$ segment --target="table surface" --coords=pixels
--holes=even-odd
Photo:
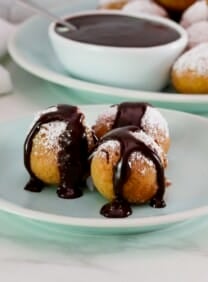
[[[198,282],[208,281],[208,218],[204,217],[175,225],[168,229],[144,234],[119,236],[97,236],[81,234],[59,234],[45,228],[35,222],[1,212],[0,217],[0,281],[4,282],[11,281],[31,282],[42,281],[74,281],[112,281],[117,282],[134,280],[139,281],[179,281],[183,282],[188,281]],[[0,121],[16,118],[36,111],[48,106],[58,103],[88,104],[98,102],[95,96],[85,93],[84,97],[79,93],[39,79],[27,73],[14,64],[10,58],[5,58],[3,63],[11,73],[14,84],[14,89],[13,93],[0,98]],[[108,98],[100,97],[99,102],[113,102]]]

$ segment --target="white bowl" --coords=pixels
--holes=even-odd
[[[84,80],[96,83],[124,88],[135,89],[150,91],[158,91],[164,88],[168,82],[170,70],[172,65],[176,59],[183,51],[187,44],[188,40],[186,31],[176,23],[170,20],[155,16],[142,14],[140,15],[128,15],[129,16],[145,19],[165,25],[177,31],[180,36],[177,40],[167,44],[154,47],[139,48],[121,47],[111,47],[78,42],[64,37],[58,34],[55,30],[55,23],[52,23],[49,27],[49,35],[56,54],[61,63],[71,76]],[[95,10],[72,14],[65,18],[88,15],[108,14],[125,15],[122,11],[99,11]]]

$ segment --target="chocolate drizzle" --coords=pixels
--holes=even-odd
[[[27,137],[24,146],[24,163],[26,168],[30,174],[31,178],[27,185],[26,184],[25,189],[34,192],[40,192],[44,186],[44,183],[37,178],[31,168],[30,162],[33,139],[40,129],[43,124],[55,121],[61,121],[66,122],[66,129],[59,137],[58,142],[61,150],[58,153],[58,166],[60,174],[60,185],[57,190],[58,196],[62,198],[76,198],[81,196],[82,192],[79,187],[86,172],[86,168],[88,167],[87,159],[88,155],[88,145],[84,127],[82,123],[84,117],[82,113],[79,112],[77,107],[68,105],[58,105],[55,111],[48,111],[47,113],[43,113],[35,123],[32,128]]]
[[[154,163],[157,174],[157,184],[158,188],[156,194],[150,202],[151,207],[160,208],[165,207],[165,203],[163,199],[165,188],[165,184],[164,169],[158,154],[145,144],[133,136],[131,132],[142,130],[145,132],[145,129],[143,128],[142,119],[146,113],[147,107],[152,107],[152,105],[144,102],[125,102],[118,105],[113,105],[118,107],[114,122],[112,126],[112,130],[101,139],[100,144],[109,140],[115,140],[119,142],[121,147],[120,158],[113,172],[113,184],[115,196],[115,200],[114,201],[103,206],[100,213],[106,217],[119,218],[130,216],[132,212],[130,205],[124,198],[123,193],[123,188],[130,175],[130,168],[128,162],[130,155],[134,152],[141,152],[143,155]],[[103,149],[101,150],[106,153],[107,162],[109,162],[109,152]]]
[[[84,115],[79,111],[77,107],[68,105],[58,105],[55,109],[49,110],[42,114],[37,120],[30,131],[26,139],[24,146],[24,160],[25,166],[30,174],[30,180],[25,187],[25,189],[34,192],[39,192],[44,188],[45,184],[41,180],[37,178],[31,168],[31,153],[34,139],[43,124],[58,121],[66,123],[66,128],[58,138],[59,149],[57,159],[60,176],[60,184],[57,190],[58,196],[62,198],[76,198],[82,196],[82,190],[79,188],[82,184],[89,167],[88,160],[88,145],[85,128],[83,124]],[[120,158],[114,168],[113,175],[113,183],[115,198],[112,202],[103,206],[100,213],[106,217],[117,218],[121,218],[129,216],[132,212],[130,204],[125,200],[123,188],[130,176],[131,170],[129,163],[130,155],[134,152],[139,152],[145,157],[153,162],[157,173],[157,190],[154,196],[150,201],[151,206],[157,208],[161,208],[165,206],[163,198],[165,190],[165,181],[163,165],[160,158],[157,153],[142,141],[136,138],[133,133],[142,130],[142,119],[149,104],[145,103],[130,103],[121,103],[118,107],[117,114],[113,125],[113,129],[101,139],[98,145],[110,140],[118,141],[120,145]],[[109,154],[107,150],[103,150],[106,154],[107,161],[109,162]]]
[[[125,102],[118,105],[118,107],[116,117],[113,125],[112,128],[113,129],[125,126],[137,126],[139,130],[140,129],[144,129],[142,127],[142,119],[145,113],[148,106],[152,106],[150,104],[142,102]]]
[[[138,126],[128,126],[115,129],[106,134],[101,141],[101,143],[105,142],[109,140],[115,140],[119,142],[121,147],[120,152],[120,158],[116,165],[114,169],[113,176],[113,184],[115,196],[115,200],[112,202],[104,206],[101,210],[101,214],[107,217],[114,218],[123,217],[127,217],[132,213],[130,205],[125,201],[123,194],[123,188],[125,184],[130,176],[131,169],[129,165],[129,159],[130,155],[134,152],[141,152],[143,155],[154,163],[157,174],[157,184],[158,188],[156,193],[150,202],[150,205],[156,208],[161,208],[165,207],[165,203],[163,199],[164,194],[165,190],[165,184],[164,169],[162,164],[160,158],[157,153],[144,143],[133,136],[132,132],[138,131]]]
[[[31,176],[30,180],[28,182],[25,187],[25,190],[32,192],[41,192],[44,187],[44,183],[33,176]]]

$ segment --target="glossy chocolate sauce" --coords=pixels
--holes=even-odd
[[[118,47],[150,47],[162,45],[167,44],[176,40],[180,37],[179,33],[175,30],[165,25],[153,22],[149,20],[144,19],[140,19],[132,16],[111,14],[101,14],[97,15],[86,15],[69,18],[69,22],[77,27],[77,30],[63,32],[60,24],[57,24],[55,28],[56,32],[62,36],[70,39],[75,41],[92,44],[98,45]]]
[[[82,123],[84,117],[82,113],[79,112],[77,107],[68,105],[58,105],[55,111],[48,111],[47,113],[43,113],[35,123],[32,128],[27,137],[24,146],[24,162],[26,168],[30,174],[31,178],[27,185],[26,184],[25,189],[34,192],[40,192],[44,186],[44,183],[37,178],[31,169],[30,161],[33,139],[38,132],[43,124],[55,121],[62,121],[66,122],[66,129],[59,137],[58,143],[59,141],[60,150],[58,153],[58,166],[60,174],[60,185],[57,190],[58,196],[62,198],[76,198],[81,196],[82,192],[79,187],[87,168],[88,146],[87,139],[85,133],[85,128]]]
[[[157,184],[158,188],[155,196],[151,199],[150,203],[151,207],[160,208],[166,207],[163,198],[165,190],[165,184],[164,169],[159,156],[151,148],[141,141],[135,138],[131,133],[139,130],[137,126],[127,126],[112,130],[103,137],[101,143],[105,142],[109,140],[115,140],[119,142],[121,147],[120,152],[120,158],[114,169],[113,174],[113,184],[115,196],[115,200],[103,206],[100,213],[106,217],[115,218],[120,218],[129,216],[132,212],[130,205],[124,200],[123,193],[123,188],[128,179],[130,175],[131,169],[128,161],[130,156],[134,152],[140,152],[147,158],[153,162],[155,166],[157,174]]]
[[[142,102],[125,102],[118,105],[117,106],[117,112],[114,123],[112,127],[112,129],[125,126],[132,126],[130,125],[136,126],[140,129],[144,129],[142,127],[142,119],[145,113],[148,106],[152,107],[151,106],[150,104]]]

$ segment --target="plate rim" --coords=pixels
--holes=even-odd
[[[58,215],[41,212],[28,209],[9,202],[0,198],[0,210],[26,218],[35,220],[43,222],[51,223],[59,225],[64,225],[73,227],[88,228],[111,229],[115,229],[136,228],[151,227],[158,226],[180,222],[190,219],[193,219],[197,217],[204,216],[208,214],[208,206],[205,206],[187,211],[183,212],[175,213],[176,214],[158,216],[154,217],[138,218],[111,219],[109,218],[92,218],[88,219],[84,218]]]
[[[69,75],[64,75],[43,66],[41,67],[29,62],[24,58],[24,54],[22,54],[22,50],[18,48],[16,43],[19,37],[23,32],[24,29],[30,25],[34,26],[36,22],[44,18],[38,15],[36,15],[23,22],[12,35],[8,43],[8,50],[11,56],[17,64],[30,73],[38,77],[54,83],[60,85],[78,90],[90,91],[90,92],[102,94],[107,96],[125,98],[140,99],[145,97],[147,100],[151,100],[157,102],[163,102],[184,104],[189,103],[193,104],[197,102],[198,103],[208,103],[208,95],[202,94],[183,94],[179,93],[157,92],[134,90],[115,87],[89,82],[74,78]],[[72,5],[75,0],[72,0],[71,5]]]
[[[202,207],[191,209],[185,211],[172,213],[173,214],[159,215],[146,217],[136,218],[131,218],[131,217],[119,219],[101,218],[92,218],[74,217],[43,212],[26,208],[19,205],[11,202],[0,197],[0,210],[26,218],[38,221],[73,227],[82,228],[86,228],[90,229],[94,228],[101,229],[110,229],[112,230],[129,228],[134,229],[159,226],[171,224],[181,222],[185,220],[192,219],[197,217],[204,216],[208,214],[208,205],[203,205]],[[156,107],[159,111],[170,113],[177,113],[177,114],[193,118],[206,123],[208,128],[208,120],[207,118],[185,112],[174,110],[160,108]],[[109,106],[109,104],[101,104],[99,105],[78,105],[83,111],[89,108],[101,108]],[[33,113],[19,118],[14,120],[17,122],[33,116]],[[0,122],[0,125],[12,124],[14,121],[9,120]]]

